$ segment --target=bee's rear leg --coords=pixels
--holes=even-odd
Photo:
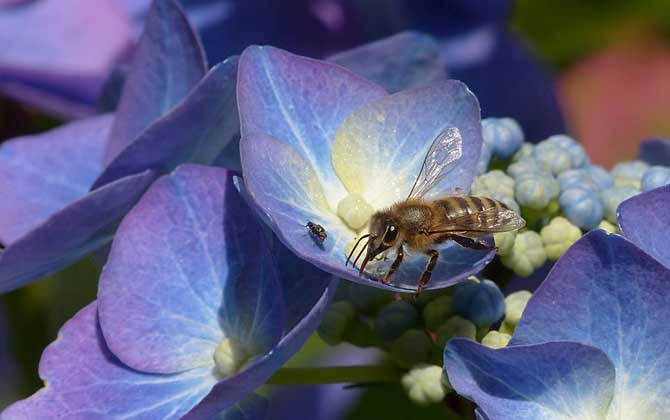
[[[482,250],[487,250],[496,249],[496,246],[488,243],[482,240],[474,239],[469,237],[463,236],[454,235],[449,238],[455,242],[462,247],[471,249]]]
[[[396,257],[388,271],[385,275],[382,281],[383,284],[389,284],[391,276],[393,275],[400,265],[403,259],[404,255],[404,251],[402,246],[401,245],[398,249]]]
[[[424,253],[429,257],[428,262],[419,280],[416,295],[417,296],[420,294],[432,276],[432,272],[437,262],[440,253],[436,250],[430,249]]]

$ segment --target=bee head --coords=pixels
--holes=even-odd
[[[399,228],[397,224],[389,214],[382,212],[377,212],[371,217],[369,227],[370,240],[368,242],[367,253],[360,269],[360,275],[362,275],[368,262],[387,250],[395,246],[399,238]]]

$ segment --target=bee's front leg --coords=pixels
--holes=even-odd
[[[424,253],[429,257],[427,265],[422,274],[419,280],[418,287],[417,286],[416,296],[418,296],[424,288],[432,276],[432,272],[437,262],[439,256],[439,252],[437,250],[431,249]]]
[[[404,255],[404,251],[402,245],[398,248],[398,249],[396,257],[388,271],[385,275],[382,281],[383,284],[387,284],[390,283],[390,279],[391,277],[395,272],[401,263],[403,259]]]

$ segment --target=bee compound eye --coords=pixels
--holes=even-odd
[[[397,226],[393,225],[390,225],[386,232],[386,233],[384,237],[384,243],[389,245],[393,243],[396,239],[398,234],[398,230]]]

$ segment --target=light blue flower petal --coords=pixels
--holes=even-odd
[[[446,64],[444,59],[441,55],[441,48],[431,36],[417,32],[404,32],[370,43],[331,56],[327,60],[347,68],[358,75],[376,83],[393,93],[403,90],[427,85],[441,81],[446,80]]]
[[[309,164],[291,147],[267,135],[259,134],[242,138],[241,152],[246,190],[251,200],[283,243],[303,259],[332,274],[360,283],[397,291],[408,291],[415,290],[419,277],[426,264],[426,258],[420,254],[408,255],[394,276],[393,285],[384,285],[373,278],[367,272],[360,278],[357,270],[350,266],[345,267],[346,255],[345,246],[355,238],[355,233],[351,231],[329,210],[322,190]],[[440,288],[454,284],[470,275],[478,273],[493,257],[495,253],[465,249],[452,243],[440,245],[441,255],[427,289]],[[319,223],[327,230],[328,238],[321,245],[313,239],[305,226],[308,221]],[[392,255],[389,260],[375,264],[375,271],[384,272],[392,262]]]
[[[328,306],[334,297],[338,284],[338,280],[332,280],[322,292],[318,300],[305,316],[286,334],[271,353],[267,354],[256,360],[242,371],[236,375],[219,382],[201,404],[182,419],[184,420],[197,420],[205,418],[210,418],[218,414],[223,410],[233,405],[263,384],[300,349],[311,334],[315,332]]]
[[[186,99],[162,117],[154,122],[114,158],[95,183],[95,186],[103,185],[124,176],[148,169],[153,169],[161,173],[168,173],[178,165],[185,162],[209,164],[233,141],[237,141],[239,134],[239,123],[235,95],[237,64],[237,58],[231,58],[211,68],[208,74],[196,85]]]
[[[98,418],[110,418],[166,420],[178,418],[188,413],[190,409],[206,396],[215,382],[215,378],[211,373],[211,367],[204,367],[172,375],[147,374],[132,370],[122,364],[107,348],[98,324],[95,302],[82,310],[61,329],[58,339],[45,350],[40,363],[40,376],[45,382],[44,388],[30,397],[10,406],[0,416],[4,420],[56,419],[83,420]]]
[[[332,149],[332,161],[336,172],[350,193],[361,194],[377,211],[397,201],[406,199],[419,173],[425,157],[433,141],[446,128],[456,128],[462,139],[462,156],[454,165],[453,170],[436,185],[426,197],[438,197],[459,188],[466,193],[471,186],[482,146],[482,135],[479,105],[476,98],[462,82],[450,80],[427,87],[404,91],[369,102],[349,115],[338,130]]]
[[[576,343],[562,342],[549,342],[538,345],[511,347],[494,350],[466,339],[452,339],[445,349],[444,361],[450,384],[461,395],[475,402],[486,414],[490,420],[554,420],[577,419],[605,419],[614,390],[615,372],[613,364],[604,353],[596,348]]]
[[[124,87],[116,118],[105,154],[105,164],[109,164],[121,151],[137,138],[150,123],[162,116],[183,99],[206,73],[207,67],[205,55],[197,35],[191,27],[183,11],[175,0],[155,0],[148,14],[143,35],[137,45]]]
[[[242,138],[257,133],[268,134],[293,147],[302,158],[311,165],[323,187],[334,204],[346,195],[343,187],[335,174],[331,161],[331,147],[336,131],[344,119],[355,109],[371,100],[387,95],[382,88],[355,75],[339,66],[294,55],[276,48],[252,46],[246,49],[240,59],[238,82],[238,96]]]
[[[488,416],[486,416],[485,412],[478,407],[478,408],[475,409],[475,414],[476,420],[490,420]]]
[[[11,291],[24,285],[31,281],[63,268],[110,242],[121,218],[128,212],[155,179],[155,175],[151,170],[135,175],[126,177],[91,192],[52,215],[40,225],[12,244],[0,253],[0,292]]]
[[[618,209],[617,220],[623,235],[650,255],[654,257],[662,264],[670,269],[670,246],[668,246],[668,236],[670,232],[670,186],[665,186],[632,197],[621,203]]]
[[[667,292],[670,285],[670,271],[623,237],[616,235],[609,235],[602,230],[594,230],[585,235],[568,250],[556,264],[547,278],[530,300],[516,329],[510,345],[518,345],[557,341],[572,341],[593,346],[605,352],[613,362],[618,374],[614,403],[622,414],[621,418],[658,419],[670,418],[670,401],[666,398],[670,393],[670,355],[667,351],[670,334],[670,306],[667,299]]]
[[[260,226],[232,183],[232,176],[224,169],[185,165],[180,167],[171,175],[159,179],[125,218],[119,229],[100,281],[99,300],[101,324],[110,350],[126,364],[140,370],[159,373],[171,373],[213,362],[214,350],[224,337],[245,338],[258,338],[256,334],[237,337],[241,330],[225,331],[238,318],[245,320],[245,326],[256,326],[254,314],[261,320],[270,315],[271,323],[260,322],[256,332],[265,335],[264,342],[258,342],[258,350],[263,351],[279,339],[284,329],[282,311],[272,299],[279,299],[277,279]],[[241,295],[250,306],[220,309],[231,302],[224,292],[232,278],[231,287],[245,281],[249,283],[248,295]],[[251,305],[256,293],[270,298],[268,306]]]

